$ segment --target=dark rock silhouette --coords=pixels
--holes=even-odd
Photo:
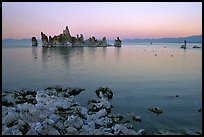
[[[115,41],[114,46],[117,47],[121,47],[122,42],[118,36],[117,39]]]
[[[38,43],[36,37],[32,37],[31,42],[32,40],[32,46],[38,46]]]
[[[77,37],[71,36],[70,32],[68,28],[68,26],[67,25],[64,31],[60,34],[56,36],[53,37],[53,39],[50,35],[48,40],[48,38],[47,35],[42,32],[41,33],[42,47],[49,47],[66,46],[81,46],[100,47],[104,47],[113,46],[109,44],[107,44],[106,36],[105,38],[104,36],[102,40],[98,40],[93,36],[86,40],[84,40],[84,37],[81,33],[80,36],[77,34]],[[121,47],[121,41],[118,36],[117,38],[114,45],[116,47]]]
[[[48,38],[42,31],[41,34],[42,46],[44,46],[48,45]]]

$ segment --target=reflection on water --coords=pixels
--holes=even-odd
[[[82,87],[87,90],[82,93],[77,98],[81,104],[87,105],[87,98],[95,97],[94,90],[100,86],[108,86],[113,90],[114,94],[113,100],[111,101],[114,107],[113,112],[125,114],[130,111],[142,117],[142,123],[135,123],[135,127],[149,129],[149,131],[163,129],[181,132],[188,130],[195,131],[202,129],[202,115],[197,110],[201,107],[202,99],[202,49],[192,49],[182,50],[177,44],[165,44],[155,45],[125,45],[121,48],[109,47],[105,48],[95,47],[53,48],[43,48],[39,47],[23,48],[3,48],[2,55],[2,83],[3,89],[40,88],[40,89],[59,84],[65,86],[78,87]],[[155,115],[147,110],[147,107],[159,106],[165,112],[161,115]],[[179,94],[179,98],[173,99],[167,97]]]

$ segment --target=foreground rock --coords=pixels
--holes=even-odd
[[[103,88],[101,87],[96,90],[96,93],[99,98],[97,99],[89,99],[90,110],[84,107],[75,101],[75,96],[85,90],[81,88],[64,88],[57,86],[55,87],[49,87],[44,90],[30,90],[24,89],[21,91],[12,91],[14,92],[3,91],[2,98],[4,102],[2,105],[2,135],[139,135],[144,134],[144,129],[138,129],[138,131],[133,130],[133,126],[124,122],[122,116],[118,114],[111,114],[111,110],[112,106],[109,101],[113,96],[113,92],[108,88]]]

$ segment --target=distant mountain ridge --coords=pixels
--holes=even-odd
[[[165,38],[149,39],[143,39],[139,38],[131,39],[122,39],[122,42],[125,43],[135,43],[133,42],[138,43],[136,42],[141,43],[152,43],[150,42],[155,43],[183,43],[184,41],[185,40],[190,43],[202,43],[202,35],[195,35],[193,36],[184,37],[170,38]],[[7,39],[2,39],[2,42],[11,43],[16,42],[20,42],[20,43],[22,42],[31,43],[31,39],[15,39],[9,38]],[[110,43],[114,43],[114,40],[108,39],[107,42]],[[38,42],[41,43],[41,39],[38,39]]]
[[[139,38],[133,39],[122,39],[122,42],[125,43],[130,43],[137,42],[141,43],[146,42],[152,43],[150,42],[154,43],[152,42],[157,43],[181,43],[185,41],[183,40],[185,40],[190,43],[202,43],[202,35],[195,35],[193,36],[184,37],[170,38],[166,38],[150,39],[137,39]]]

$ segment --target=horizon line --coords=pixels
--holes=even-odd
[[[152,38],[123,38],[123,40],[128,39],[156,39],[169,38],[181,38],[185,37],[198,36],[202,36],[202,34],[197,34],[195,35],[182,36],[176,37],[166,37]],[[28,39],[32,39],[30,38],[2,38],[2,40],[9,39],[19,40]],[[113,39],[106,39],[109,40],[115,40]],[[38,39],[39,40],[42,38]]]

